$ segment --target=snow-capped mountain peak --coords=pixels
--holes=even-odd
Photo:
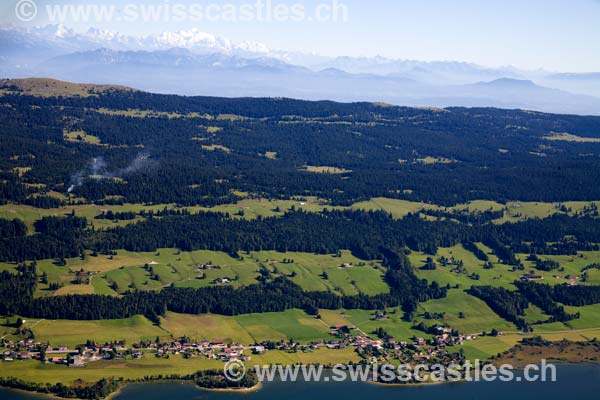
[[[55,35],[60,38],[64,38],[72,36],[74,33],[74,31],[73,30],[66,27],[65,25],[61,24],[57,26],[57,27]]]
[[[147,37],[147,41],[154,42],[160,47],[171,48],[175,47],[180,48],[184,48],[192,50],[196,49],[201,50],[209,49],[217,51],[228,52],[232,50],[234,46],[228,39],[221,38],[215,35],[201,31],[196,28],[189,30],[182,30],[175,32],[164,32],[160,35]]]

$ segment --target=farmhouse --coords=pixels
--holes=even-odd
[[[521,280],[526,281],[536,281],[543,280],[544,278],[544,277],[540,275],[530,274],[525,274],[521,276]]]

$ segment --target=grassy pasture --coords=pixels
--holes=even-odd
[[[531,324],[532,324],[536,323],[540,321],[544,321],[548,320],[549,316],[544,313],[540,308],[532,304],[529,304],[529,306],[526,310],[525,313],[524,320]]]
[[[433,300],[420,304],[420,311],[432,313],[445,313],[444,318],[436,321],[424,321],[429,324],[436,323],[441,323],[446,324],[464,334],[472,334],[484,332],[488,332],[494,328],[500,331],[513,331],[517,329],[513,324],[503,319],[490,309],[485,302],[462,291],[453,289],[449,291],[447,298]],[[460,312],[464,313],[464,318],[459,317]]]
[[[587,276],[586,284],[587,283],[591,285],[600,285],[600,270],[598,269],[592,269],[587,271],[586,270]]]
[[[246,344],[250,344],[254,342],[253,338],[241,326],[234,317],[221,316],[209,314],[201,315],[196,315],[178,314],[170,312],[164,317],[161,317],[161,327],[172,334],[174,338],[185,336],[198,340],[226,340],[224,341]]]
[[[427,156],[423,158],[418,158],[416,161],[419,163],[428,165],[435,164],[449,164],[457,162],[456,160],[449,159],[445,157],[439,157]]]
[[[378,320],[373,319],[374,311],[364,310],[320,310],[321,317],[323,322],[330,326],[338,324],[357,327],[359,329],[353,333],[363,333],[374,337],[373,332],[379,328],[382,328],[398,340],[408,340],[414,336],[419,337],[430,338],[428,334],[412,329],[412,323],[401,320],[403,315],[401,310],[391,308],[388,312],[387,318]]]
[[[97,136],[89,135],[83,131],[65,131],[63,135],[65,141],[76,143],[85,143],[95,145],[102,145],[100,140]]]
[[[385,198],[374,198],[368,201],[356,203],[350,207],[357,210],[374,211],[382,210],[391,214],[396,218],[400,219],[411,213],[415,213],[424,208],[431,207],[425,203],[413,202],[404,200],[400,200]]]
[[[215,144],[211,144],[213,145],[202,145],[202,149],[206,151],[220,151],[226,153],[230,153],[231,151],[231,149],[227,147],[221,145]]]
[[[489,336],[485,337],[479,337],[475,340],[467,341],[461,346],[455,346],[447,348],[452,352],[457,352],[462,350],[467,358],[471,360],[485,360],[509,349],[518,343],[523,338],[516,335],[504,335],[506,336],[492,337]]]
[[[98,93],[104,93],[114,91],[136,91],[128,87],[113,85],[85,84],[81,84],[61,81],[53,79],[43,78],[28,78],[26,79],[2,79],[0,82],[3,85],[16,86],[16,92],[31,96],[48,97],[62,96],[67,97],[77,96],[82,97],[97,96]]]
[[[579,329],[600,328],[600,304],[591,305],[580,307],[574,307],[566,306],[565,310],[570,313],[580,312],[580,318],[570,321],[567,323],[570,328],[575,329]]]
[[[420,252],[412,252],[409,257],[417,275],[429,281],[436,281],[441,285],[449,284],[453,286],[458,284],[462,288],[467,288],[473,285],[483,285],[500,286],[514,289],[513,281],[520,279],[522,273],[534,273],[544,276],[543,283],[555,285],[569,282],[565,277],[569,275],[580,276],[583,268],[587,265],[600,262],[600,252],[580,252],[574,256],[539,256],[539,258],[557,261],[563,270],[549,271],[540,271],[534,268],[535,263],[527,260],[528,254],[517,254],[518,258],[522,261],[525,267],[524,271],[513,271],[511,266],[500,264],[498,258],[492,253],[491,249],[480,243],[476,244],[488,254],[490,262],[495,266],[491,269],[483,269],[485,263],[479,260],[470,252],[464,249],[461,244],[448,248],[439,248],[433,259],[438,264],[436,270],[431,271],[419,269],[426,263],[428,255]],[[452,272],[453,266],[443,267],[437,262],[441,256],[448,258],[453,257],[457,260],[463,261],[466,272],[460,273]],[[598,274],[597,270],[587,270],[592,280],[597,278]],[[469,276],[473,273],[479,274],[480,280],[475,280]]]
[[[74,384],[81,380],[88,382],[95,382],[103,378],[120,377],[127,379],[140,379],[146,376],[180,374],[190,374],[200,370],[214,370],[223,368],[223,363],[220,361],[197,357],[186,359],[178,355],[171,356],[167,359],[163,358],[157,358],[148,353],[144,358],[137,360],[106,360],[94,362],[82,367],[74,368],[50,364],[43,364],[38,361],[21,361],[8,364],[0,362],[0,377],[17,376],[21,379],[31,382]],[[360,360],[352,347],[341,350],[320,349],[313,352],[300,352],[294,353],[279,351],[271,351],[259,356],[254,356],[246,365],[295,364],[307,364],[316,363],[331,364],[356,362]]]
[[[308,315],[303,310],[289,310],[279,313],[263,313],[259,314],[243,315],[235,317],[236,321],[246,330],[255,341],[270,340],[277,340],[283,338],[291,338],[297,341],[304,342],[315,341],[325,339],[331,339],[329,332],[329,328],[317,319]]]
[[[112,268],[92,279],[95,290],[105,293],[115,292],[111,289],[112,284],[116,282],[120,292],[134,287],[140,290],[156,290],[173,283],[177,286],[188,287],[200,287],[209,286],[214,279],[225,278],[231,280],[234,286],[247,285],[256,283],[255,279],[258,275],[258,265],[249,258],[236,259],[222,252],[206,251],[183,252],[173,249],[160,249],[156,252],[146,253],[134,253],[123,251],[118,251],[130,262],[120,263],[121,267]],[[210,263],[217,265],[221,268],[203,271],[196,269],[197,266]],[[156,276],[153,280],[150,272],[143,267],[147,263]],[[204,273],[205,279],[199,279]]]
[[[462,289],[466,289],[474,285],[486,285],[507,287],[514,288],[512,282],[519,279],[522,273],[521,271],[511,272],[511,267],[506,265],[494,263],[495,267],[487,270],[483,268],[484,262],[480,261],[470,252],[466,250],[461,245],[457,245],[451,248],[439,248],[434,260],[438,264],[436,270],[428,271],[420,269],[425,263],[428,255],[418,252],[412,252],[409,257],[418,277],[425,279],[431,282],[436,281],[443,286],[449,284],[452,286],[457,285]],[[466,271],[461,273],[452,272],[453,266],[442,267],[437,261],[442,256],[449,258],[453,257],[457,260],[462,260]],[[475,280],[469,277],[474,273],[479,274],[480,280]],[[490,262],[499,261],[494,257],[490,257]],[[485,252],[485,246],[481,247]]]
[[[158,290],[171,284],[182,287],[203,287],[213,285],[215,280],[228,279],[230,284],[237,287],[256,283],[261,266],[268,268],[274,275],[287,276],[307,291],[330,290],[349,295],[358,293],[375,294],[388,292],[389,288],[383,280],[384,269],[378,262],[361,260],[355,257],[348,251],[341,251],[341,257],[303,253],[252,252],[236,259],[223,252],[201,250],[190,252],[181,252],[175,249],[159,249],[155,252],[133,252],[118,250],[117,255],[109,256],[100,254],[93,256],[87,251],[85,259],[77,258],[67,259],[67,266],[58,266],[54,260],[42,260],[37,262],[39,275],[47,274],[49,284],[38,284],[37,296],[53,295],[48,289],[50,283],[58,283],[64,286],[55,294],[64,294],[91,293],[112,295],[117,294],[113,288],[115,283],[119,293],[136,288],[140,290]],[[89,284],[74,285],[75,273],[82,270],[94,273]],[[17,265],[13,263],[0,263],[0,270],[14,270]],[[203,264],[212,264],[221,267],[217,269],[201,270],[196,268]],[[342,263],[352,263],[353,266],[341,268]],[[283,263],[283,259],[292,259],[293,263]]]
[[[51,320],[26,320],[25,327],[30,327],[34,333],[36,340],[47,341],[53,346],[60,345],[65,345],[72,349],[79,344],[84,344],[89,339],[100,343],[111,342],[117,340],[125,340],[128,344],[142,340],[153,340],[157,337],[169,337],[168,333],[153,324],[143,316],[135,316],[127,319],[111,320],[87,321]]]
[[[370,294],[385,293],[390,290],[383,280],[384,268],[377,262],[369,262],[356,258],[348,251],[341,251],[341,257],[336,257],[332,255],[320,255],[293,252],[281,253],[272,251],[252,252],[252,256],[256,262],[268,266],[270,270],[276,274],[286,276],[306,290],[313,291],[325,291],[329,290],[336,291],[342,294],[351,295],[361,293]],[[283,259],[294,260],[290,263],[283,263]],[[352,263],[352,266],[340,267],[345,263]],[[293,272],[297,275],[292,276]]]
[[[314,173],[335,174],[343,174],[351,172],[352,171],[341,168],[328,166],[306,166],[305,171]]]
[[[562,213],[557,207],[560,203],[538,203],[510,202],[505,205],[490,201],[475,201],[449,208],[445,208],[435,205],[388,198],[374,198],[370,200],[356,203],[348,207],[332,206],[325,200],[312,197],[304,197],[292,200],[270,200],[258,198],[242,198],[236,203],[219,205],[211,208],[199,207],[185,207],[190,213],[197,213],[201,211],[228,213],[235,218],[255,219],[259,216],[268,217],[281,215],[293,207],[299,209],[312,212],[318,212],[328,209],[381,210],[388,212],[396,218],[403,218],[409,213],[416,213],[423,209],[456,211],[461,210],[467,210],[471,212],[506,209],[503,217],[495,221],[496,223],[513,222],[521,221],[530,218],[545,218],[558,213]],[[95,228],[107,228],[126,225],[143,219],[138,217],[133,221],[121,221],[99,220],[93,219],[103,211],[123,212],[156,211],[166,208],[175,209],[175,204],[164,204],[148,206],[141,204],[107,205],[101,206],[90,204],[67,206],[55,209],[38,209],[31,206],[8,204],[0,206],[0,218],[9,219],[18,218],[25,222],[33,233],[33,223],[45,216],[58,216],[70,214],[73,210],[77,216],[86,217]],[[571,209],[570,215],[576,214],[592,203],[600,206],[600,202],[564,202],[563,205]],[[63,199],[67,199],[64,193],[55,193],[50,195],[58,195]],[[213,151],[222,149],[215,147],[207,146]]]
[[[354,347],[349,347],[339,350],[323,348],[315,351],[300,352],[270,351],[261,355],[253,355],[251,361],[245,364],[256,365],[263,365],[280,364],[284,365],[301,364],[307,365],[312,364],[334,365],[339,364],[358,363],[361,359],[356,353]]]
[[[313,317],[309,316],[301,310],[292,309],[283,312],[242,315],[232,317],[208,314],[199,316],[169,313],[161,320],[161,327],[176,337],[187,336],[200,340],[222,340],[249,345],[258,342],[290,338],[303,343],[325,339],[331,339],[328,326]]]
[[[525,260],[528,255],[520,254],[518,256],[522,261],[527,271],[532,271],[540,275],[544,276],[544,283],[551,284],[561,284],[569,281],[565,277],[569,275],[576,276],[580,276],[584,267],[588,265],[600,262],[600,252],[578,252],[577,256],[547,256],[545,255],[539,256],[540,259],[557,261],[560,265],[562,270],[557,270],[548,272],[536,270],[534,262]],[[592,277],[596,276],[597,270],[589,270],[587,271]]]
[[[211,208],[191,208],[190,211],[207,211],[229,213],[232,217],[237,218],[254,219],[259,216],[264,217],[280,216],[285,212],[293,208],[311,212],[320,212],[326,209],[343,209],[343,207],[335,207],[331,206],[324,200],[313,197],[304,197],[294,200],[282,200],[252,199],[243,199],[236,203],[219,205]],[[243,212],[243,216],[237,215],[241,211]]]
[[[199,118],[204,119],[211,120],[214,118],[210,115],[206,114],[192,113],[184,114],[173,112],[163,112],[154,110],[132,109],[122,110],[124,109],[114,109],[100,108],[98,109],[94,109],[94,111],[101,114],[112,115],[124,116],[134,118],[166,118],[170,119],[181,118]]]
[[[545,140],[554,141],[564,141],[582,143],[600,143],[600,138],[581,137],[568,133],[555,133],[551,135],[543,137]]]
[[[479,212],[484,212],[490,210],[496,211],[505,210],[503,217],[493,221],[496,223],[517,222],[526,220],[532,218],[546,218],[556,214],[562,214],[575,215],[583,211],[585,207],[593,203],[600,206],[600,202],[596,201],[576,201],[560,203],[526,202],[509,202],[505,204],[501,204],[497,202],[485,200],[475,200],[465,204],[459,204],[452,207],[442,207],[437,205],[396,199],[384,198],[374,198],[367,201],[356,203],[350,207],[354,209],[365,210],[382,210],[390,213],[396,218],[402,218],[409,213],[416,213],[424,209],[450,211],[448,212],[464,211],[468,211],[472,213]],[[565,213],[559,209],[560,204],[571,210]]]
[[[6,205],[0,205],[0,218],[8,219],[12,219],[16,218],[21,220],[28,226],[29,234],[34,233],[33,225],[35,221],[47,216],[64,216],[69,215],[74,211],[77,216],[87,218],[89,223],[97,229],[103,229],[126,225],[130,223],[139,221],[144,219],[139,217],[132,221],[114,221],[102,219],[93,219],[104,211],[123,212],[158,211],[166,208],[174,208],[173,204],[158,205],[152,206],[145,206],[141,204],[107,205],[100,206],[93,204],[66,206],[60,208],[48,209],[41,209],[26,205],[20,205],[8,204]]]

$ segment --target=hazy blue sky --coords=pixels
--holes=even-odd
[[[345,23],[289,22],[227,22],[193,21],[147,23],[89,21],[85,23],[66,22],[68,26],[81,30],[94,26],[130,34],[141,35],[196,27],[204,31],[220,35],[236,41],[255,40],[276,48],[317,52],[324,55],[383,56],[403,59],[468,61],[490,66],[511,65],[531,69],[540,68],[565,71],[600,71],[600,0],[337,0],[347,5],[350,19]],[[163,4],[163,0],[134,1],[130,0],[35,0],[40,10],[47,4],[86,3],[116,4],[122,6],[127,3]],[[18,0],[3,0],[0,9],[2,23],[15,23],[15,5]],[[280,3],[290,4],[302,2],[309,11],[317,4],[333,0],[270,0],[275,4]],[[170,4],[209,4],[211,0],[170,0]],[[212,1],[218,4],[254,4],[256,0]],[[46,22],[39,14],[29,25],[40,25]]]

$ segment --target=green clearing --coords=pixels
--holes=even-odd
[[[373,332],[382,327],[389,334],[398,340],[408,340],[414,337],[430,338],[432,336],[411,328],[413,324],[402,320],[403,312],[398,309],[391,309],[387,311],[387,317],[383,319],[374,319],[374,312],[367,310],[320,310],[322,321],[331,326],[338,324],[356,327],[359,330],[352,333],[360,333],[373,336]]]
[[[119,293],[135,288],[141,290],[158,290],[171,284],[183,287],[202,287],[211,285],[216,279],[227,279],[235,286],[255,284],[259,266],[248,257],[236,259],[222,252],[206,251],[183,252],[173,249],[158,249],[158,252],[140,253],[133,253],[119,250],[115,260],[111,260],[111,268],[105,269],[105,272],[93,277],[92,284],[96,293],[109,294],[114,294],[115,283]],[[218,265],[219,269],[201,270],[197,268],[204,264]],[[84,269],[88,270],[89,266],[85,265]]]
[[[396,218],[403,218],[409,213],[416,213],[424,209],[452,211],[458,211],[481,212],[489,210],[500,210],[505,209],[504,217],[495,221],[496,223],[513,222],[521,221],[530,218],[545,218],[557,213],[564,213],[558,209],[561,204],[570,209],[569,215],[574,215],[580,212],[592,203],[600,206],[600,202],[531,203],[519,202],[510,202],[504,205],[495,202],[478,200],[448,208],[431,204],[386,198],[374,198],[370,200],[353,204],[349,207],[332,206],[325,200],[314,197],[298,197],[290,200],[271,200],[258,198],[242,198],[236,203],[224,204],[209,208],[195,206],[191,207],[182,207],[191,213],[206,212],[218,212],[227,213],[235,218],[254,219],[260,216],[265,217],[279,216],[293,208],[300,209],[311,212],[320,212],[326,209],[350,209],[370,211],[381,210],[388,212]],[[176,209],[176,204],[162,204],[149,206],[141,204],[103,205],[85,204],[75,205],[52,209],[40,209],[25,205],[6,204],[0,206],[0,218],[9,219],[19,218],[25,223],[33,233],[33,223],[45,216],[58,216],[67,215],[74,211],[76,215],[86,217],[95,228],[102,229],[125,225],[143,220],[140,216],[131,221],[113,221],[93,218],[103,211],[122,212],[158,211],[165,208]],[[61,193],[54,193],[50,195],[58,195],[65,200],[68,199]],[[244,197],[249,194],[239,194]],[[210,150],[220,150],[216,148]]]
[[[129,344],[142,340],[153,340],[157,337],[169,337],[168,333],[153,324],[143,316],[135,316],[127,319],[111,320],[87,321],[53,320],[26,320],[25,327],[31,328],[35,335],[36,340],[49,342],[52,346],[63,345],[67,346],[71,349],[80,344],[84,344],[89,339],[101,343],[124,340]]]
[[[526,270],[544,276],[544,283],[555,285],[572,281],[581,281],[582,269],[591,264],[600,263],[600,252],[579,252],[573,256],[568,255],[562,256],[549,256],[543,255],[538,257],[543,260],[553,260],[560,264],[561,270],[552,271],[548,272],[535,269],[535,263],[526,259],[528,255],[522,254],[517,255],[522,261],[525,266]],[[598,270],[588,270],[588,275],[591,275],[595,279]],[[578,279],[565,279],[570,275]]]
[[[179,314],[168,312],[165,317],[161,317],[161,327],[170,333],[175,338],[186,336],[198,340],[223,340],[228,342],[246,344],[251,344],[255,341],[243,328],[234,317],[230,317],[210,314],[198,315]]]
[[[270,200],[258,198],[250,199],[243,199],[235,203],[219,205],[211,208],[191,208],[190,211],[200,211],[228,213],[235,218],[254,219],[258,217],[268,217],[279,216],[293,208],[311,212],[320,212],[326,209],[344,209],[344,207],[334,207],[329,205],[327,201],[314,197],[297,197],[299,198],[288,200]]]
[[[258,342],[291,338],[302,343],[328,339],[332,339],[327,325],[315,318],[308,315],[302,310],[293,309],[281,312],[241,315],[233,317],[209,314],[203,315],[197,315],[178,314],[169,312],[165,317],[161,318],[161,327],[166,331],[170,332],[174,338],[186,336],[199,340],[221,340],[248,345]]]
[[[149,271],[139,264],[107,272],[94,278],[94,287],[104,293],[111,290],[112,283],[116,282],[120,292],[132,288],[154,290],[173,283],[177,286],[186,287],[203,287],[212,285],[215,280],[226,279],[234,286],[250,285],[256,282],[261,266],[265,266],[276,275],[284,275],[308,291],[331,290],[346,294],[356,294],[360,292],[368,294],[384,293],[390,290],[382,279],[383,269],[378,263],[359,260],[346,251],[342,251],[340,258],[329,255],[317,255],[305,253],[253,252],[243,255],[239,260],[221,252],[205,251],[181,252],[171,249],[161,249],[156,253],[141,253],[146,263],[159,263],[150,266],[158,278],[152,279]],[[196,266],[208,263],[219,266],[219,269],[197,270]],[[343,263],[353,263],[353,267],[339,268]],[[293,260],[293,263],[283,263],[284,259]],[[327,280],[322,277],[323,272],[327,272]]]
[[[363,293],[370,294],[385,293],[390,290],[383,280],[384,269],[379,262],[361,260],[351,255],[350,251],[341,251],[341,257],[303,253],[251,252],[236,259],[225,253],[221,252],[202,250],[190,252],[183,252],[172,249],[159,249],[155,252],[129,252],[121,249],[113,256],[101,255],[93,256],[87,251],[85,259],[77,258],[67,259],[67,266],[58,266],[54,260],[42,260],[37,263],[40,276],[45,273],[48,278],[48,284],[38,284],[36,296],[59,294],[92,293],[114,295],[135,288],[142,290],[158,290],[171,284],[181,287],[204,287],[216,284],[216,282],[226,278],[228,284],[237,287],[256,283],[261,266],[268,268],[274,275],[287,276],[306,290],[327,290],[336,291],[342,294],[354,294]],[[81,270],[92,272],[91,282],[77,285],[72,284],[76,278],[76,272]],[[0,263],[0,270],[14,271],[17,265],[13,263]],[[56,293],[47,290],[52,283],[58,283],[64,286]],[[217,265],[218,269],[198,269],[203,264]],[[345,263],[352,263],[352,267],[339,267]],[[293,260],[293,263],[283,263],[284,259]],[[327,279],[322,276],[325,271]]]
[[[462,349],[467,359],[474,360],[486,360],[513,347],[519,341],[524,338],[516,335],[504,335],[506,336],[490,337],[492,336],[483,337],[479,337],[475,340],[466,341],[462,346],[454,346],[447,348],[452,352],[457,352]]]
[[[550,135],[544,137],[545,140],[554,141],[563,141],[583,143],[600,143],[600,138],[581,137],[579,136],[564,132],[565,133],[558,133],[554,132]]]
[[[384,269],[378,262],[361,260],[355,257],[348,251],[342,251],[340,257],[329,255],[318,255],[294,252],[282,253],[272,251],[252,252],[251,254],[255,261],[268,267],[274,274],[286,276],[306,290],[311,291],[334,291],[347,295],[352,295],[360,293],[371,294],[385,293],[389,292],[389,288],[383,280]],[[288,260],[287,264],[284,259]]]
[[[455,329],[464,334],[475,334],[483,332],[488,332],[494,328],[500,331],[514,331],[518,329],[511,323],[503,319],[490,309],[485,302],[462,291],[453,289],[448,292],[448,296],[442,299],[432,300],[421,304],[419,312],[440,313],[444,313],[444,317],[440,320],[424,321],[427,325],[431,325],[435,323],[443,323]],[[458,317],[461,312],[464,314],[464,318]]]
[[[221,145],[215,144],[211,144],[213,145],[202,145],[202,149],[206,151],[220,151],[226,153],[230,153],[231,151],[231,149]]]
[[[532,304],[529,304],[528,308],[527,308],[525,313],[524,320],[530,324],[533,324],[541,321],[545,321],[549,319],[550,317],[543,312],[540,308]]]
[[[427,156],[425,157],[416,159],[416,162],[423,164],[429,165],[436,164],[449,164],[457,162],[456,160],[449,159],[445,157],[439,157]]]
[[[490,257],[490,261],[494,264],[494,268],[490,269],[484,269],[484,262],[477,259],[474,254],[466,250],[461,245],[457,245],[450,248],[439,248],[436,254],[433,258],[437,265],[436,270],[423,270],[420,268],[425,265],[426,261],[429,256],[420,252],[412,252],[409,257],[414,268],[416,274],[419,278],[426,279],[431,282],[435,281],[444,286],[448,284],[452,286],[459,285],[460,288],[466,289],[474,285],[489,285],[499,287],[505,287],[514,288],[512,283],[520,278],[522,271],[512,271],[512,267],[497,263],[498,259],[495,257]],[[445,257],[449,259],[454,258],[457,262],[462,260],[464,264],[464,269],[460,272],[452,272],[456,268],[451,265],[444,267],[437,260],[441,257]],[[478,274],[480,279],[476,280],[470,277],[471,274]],[[484,246],[481,246],[482,250],[487,251],[491,251]]]
[[[572,307],[566,306],[565,310],[570,313],[580,312],[580,318],[570,321],[566,324],[573,329],[579,329],[600,328],[600,304],[595,304],[587,306],[579,307]]]
[[[116,221],[101,219],[93,219],[104,211],[123,212],[158,211],[167,208],[176,208],[173,204],[164,205],[146,206],[139,204],[109,205],[100,205],[90,204],[66,206],[60,208],[48,209],[41,209],[26,205],[6,204],[8,205],[0,205],[0,218],[8,219],[12,219],[16,218],[21,220],[28,226],[29,234],[33,234],[34,230],[33,225],[35,221],[48,216],[64,216],[69,215],[73,212],[78,216],[87,218],[89,223],[96,229],[105,229],[124,225],[143,220],[143,218],[138,217],[132,221]]]
[[[370,200],[353,204],[351,208],[358,210],[373,211],[385,211],[389,213],[394,217],[399,219],[404,217],[410,213],[415,213],[427,207],[435,208],[425,203],[415,202],[385,198],[374,198]]]
[[[125,110],[121,109],[115,109],[100,108],[96,109],[91,109],[95,112],[102,114],[123,116],[135,118],[166,118],[170,119],[181,118],[197,118],[210,120],[214,119],[211,115],[207,114],[192,113],[184,114],[173,112],[164,112],[152,110],[134,109],[129,109]]]
[[[592,285],[600,285],[600,269],[591,269],[587,271],[586,272],[586,283]]]
[[[533,273],[543,276],[543,283],[554,285],[575,281],[582,282],[582,269],[588,265],[600,262],[600,251],[579,252],[573,256],[539,256],[540,259],[545,259],[557,261],[563,270],[549,271],[540,271],[535,268],[535,263],[527,260],[528,254],[519,254],[515,255],[523,262],[525,267],[524,271],[515,270],[510,266],[499,263],[498,259],[489,248],[478,242],[477,246],[487,253],[494,268],[490,269],[483,268],[485,263],[479,260],[470,252],[464,249],[461,244],[448,248],[439,248],[436,255],[432,257],[437,265],[436,270],[421,270],[429,256],[421,252],[412,252],[409,257],[417,275],[418,276],[431,282],[436,281],[441,285],[457,285],[461,288],[468,288],[474,285],[487,285],[514,289],[513,281],[520,279],[523,273]],[[464,264],[464,269],[458,273],[452,265],[444,267],[438,261],[440,257],[453,258],[457,261],[462,260]],[[588,275],[592,279],[591,283],[599,277],[598,270],[588,270]],[[479,279],[474,279],[470,276],[475,273],[479,275]],[[570,275],[577,278],[566,279]]]
[[[343,174],[351,172],[350,170],[345,169],[336,167],[326,166],[310,166],[310,165],[305,167],[305,171],[314,173],[333,174]]]
[[[453,212],[462,211],[467,211],[471,213],[484,212],[489,210],[496,211],[504,210],[504,216],[494,221],[496,223],[514,222],[523,221],[532,218],[546,218],[556,214],[567,214],[572,216],[584,211],[585,207],[595,204],[600,207],[600,201],[576,201],[560,203],[526,202],[510,202],[503,204],[494,201],[482,200],[475,200],[465,204],[459,204],[452,207],[443,207],[438,205],[387,198],[374,198],[367,201],[356,203],[351,206],[351,208],[361,210],[382,210],[390,213],[396,218],[402,218],[409,213],[416,213],[424,209]],[[561,211],[560,206],[564,205],[569,211]]]
[[[84,131],[73,131],[69,132],[64,130],[64,140],[67,141],[77,143],[84,143],[101,146],[102,145],[100,139],[95,136],[86,134]]]
[[[321,321],[308,315],[304,311],[296,309],[278,313],[266,313],[236,316],[235,319],[240,325],[257,342],[268,340],[278,340],[282,338],[290,338],[303,343],[315,341],[331,339],[333,337],[329,333],[329,327]]]

